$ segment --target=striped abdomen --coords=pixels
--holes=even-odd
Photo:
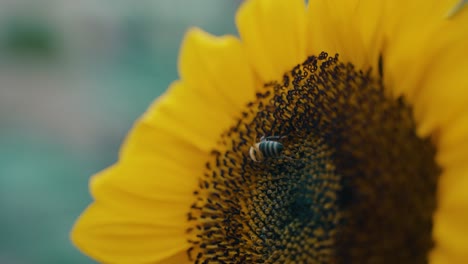
[[[284,147],[280,142],[274,141],[268,141],[266,140],[259,143],[258,144],[258,148],[263,155],[263,156],[267,158],[270,157],[279,157],[281,154],[284,148]]]

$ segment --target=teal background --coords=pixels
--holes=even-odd
[[[218,34],[235,33],[234,18],[235,10],[241,1],[225,0],[155,0],[151,1],[109,0],[4,0],[0,5],[0,264],[95,263],[72,246],[69,240],[69,233],[74,221],[91,200],[88,190],[88,181],[90,176],[115,162],[120,144],[133,123],[156,97],[162,93],[171,82],[177,78],[177,55],[184,32],[191,26],[199,26],[211,33]]]

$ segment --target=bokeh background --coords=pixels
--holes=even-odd
[[[91,200],[88,190],[88,181],[90,176],[115,162],[120,144],[133,123],[155,98],[160,95],[177,75],[178,50],[185,31],[191,26],[198,26],[216,35],[235,33],[234,15],[240,1],[232,0],[53,0],[0,0],[0,264],[14,264],[95,263],[73,247],[69,240],[69,231],[78,216]]]

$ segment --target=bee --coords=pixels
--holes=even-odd
[[[259,142],[255,143],[254,145],[250,147],[249,154],[251,159],[255,162],[262,162],[265,158],[269,158],[280,157],[284,148],[283,144],[277,141],[275,141],[284,137],[278,136],[274,136],[266,137],[262,136]]]

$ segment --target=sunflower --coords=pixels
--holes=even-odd
[[[466,108],[468,100],[468,29],[468,12],[461,1],[357,1],[313,0],[307,4],[301,0],[251,0],[243,3],[235,17],[240,37],[230,36],[215,37],[197,29],[189,29],[182,46],[179,65],[180,78],[149,109],[134,126],[123,146],[117,163],[92,178],[90,187],[94,200],[78,220],[72,232],[72,240],[83,252],[104,263],[465,263],[468,259],[468,191],[468,117]]]

